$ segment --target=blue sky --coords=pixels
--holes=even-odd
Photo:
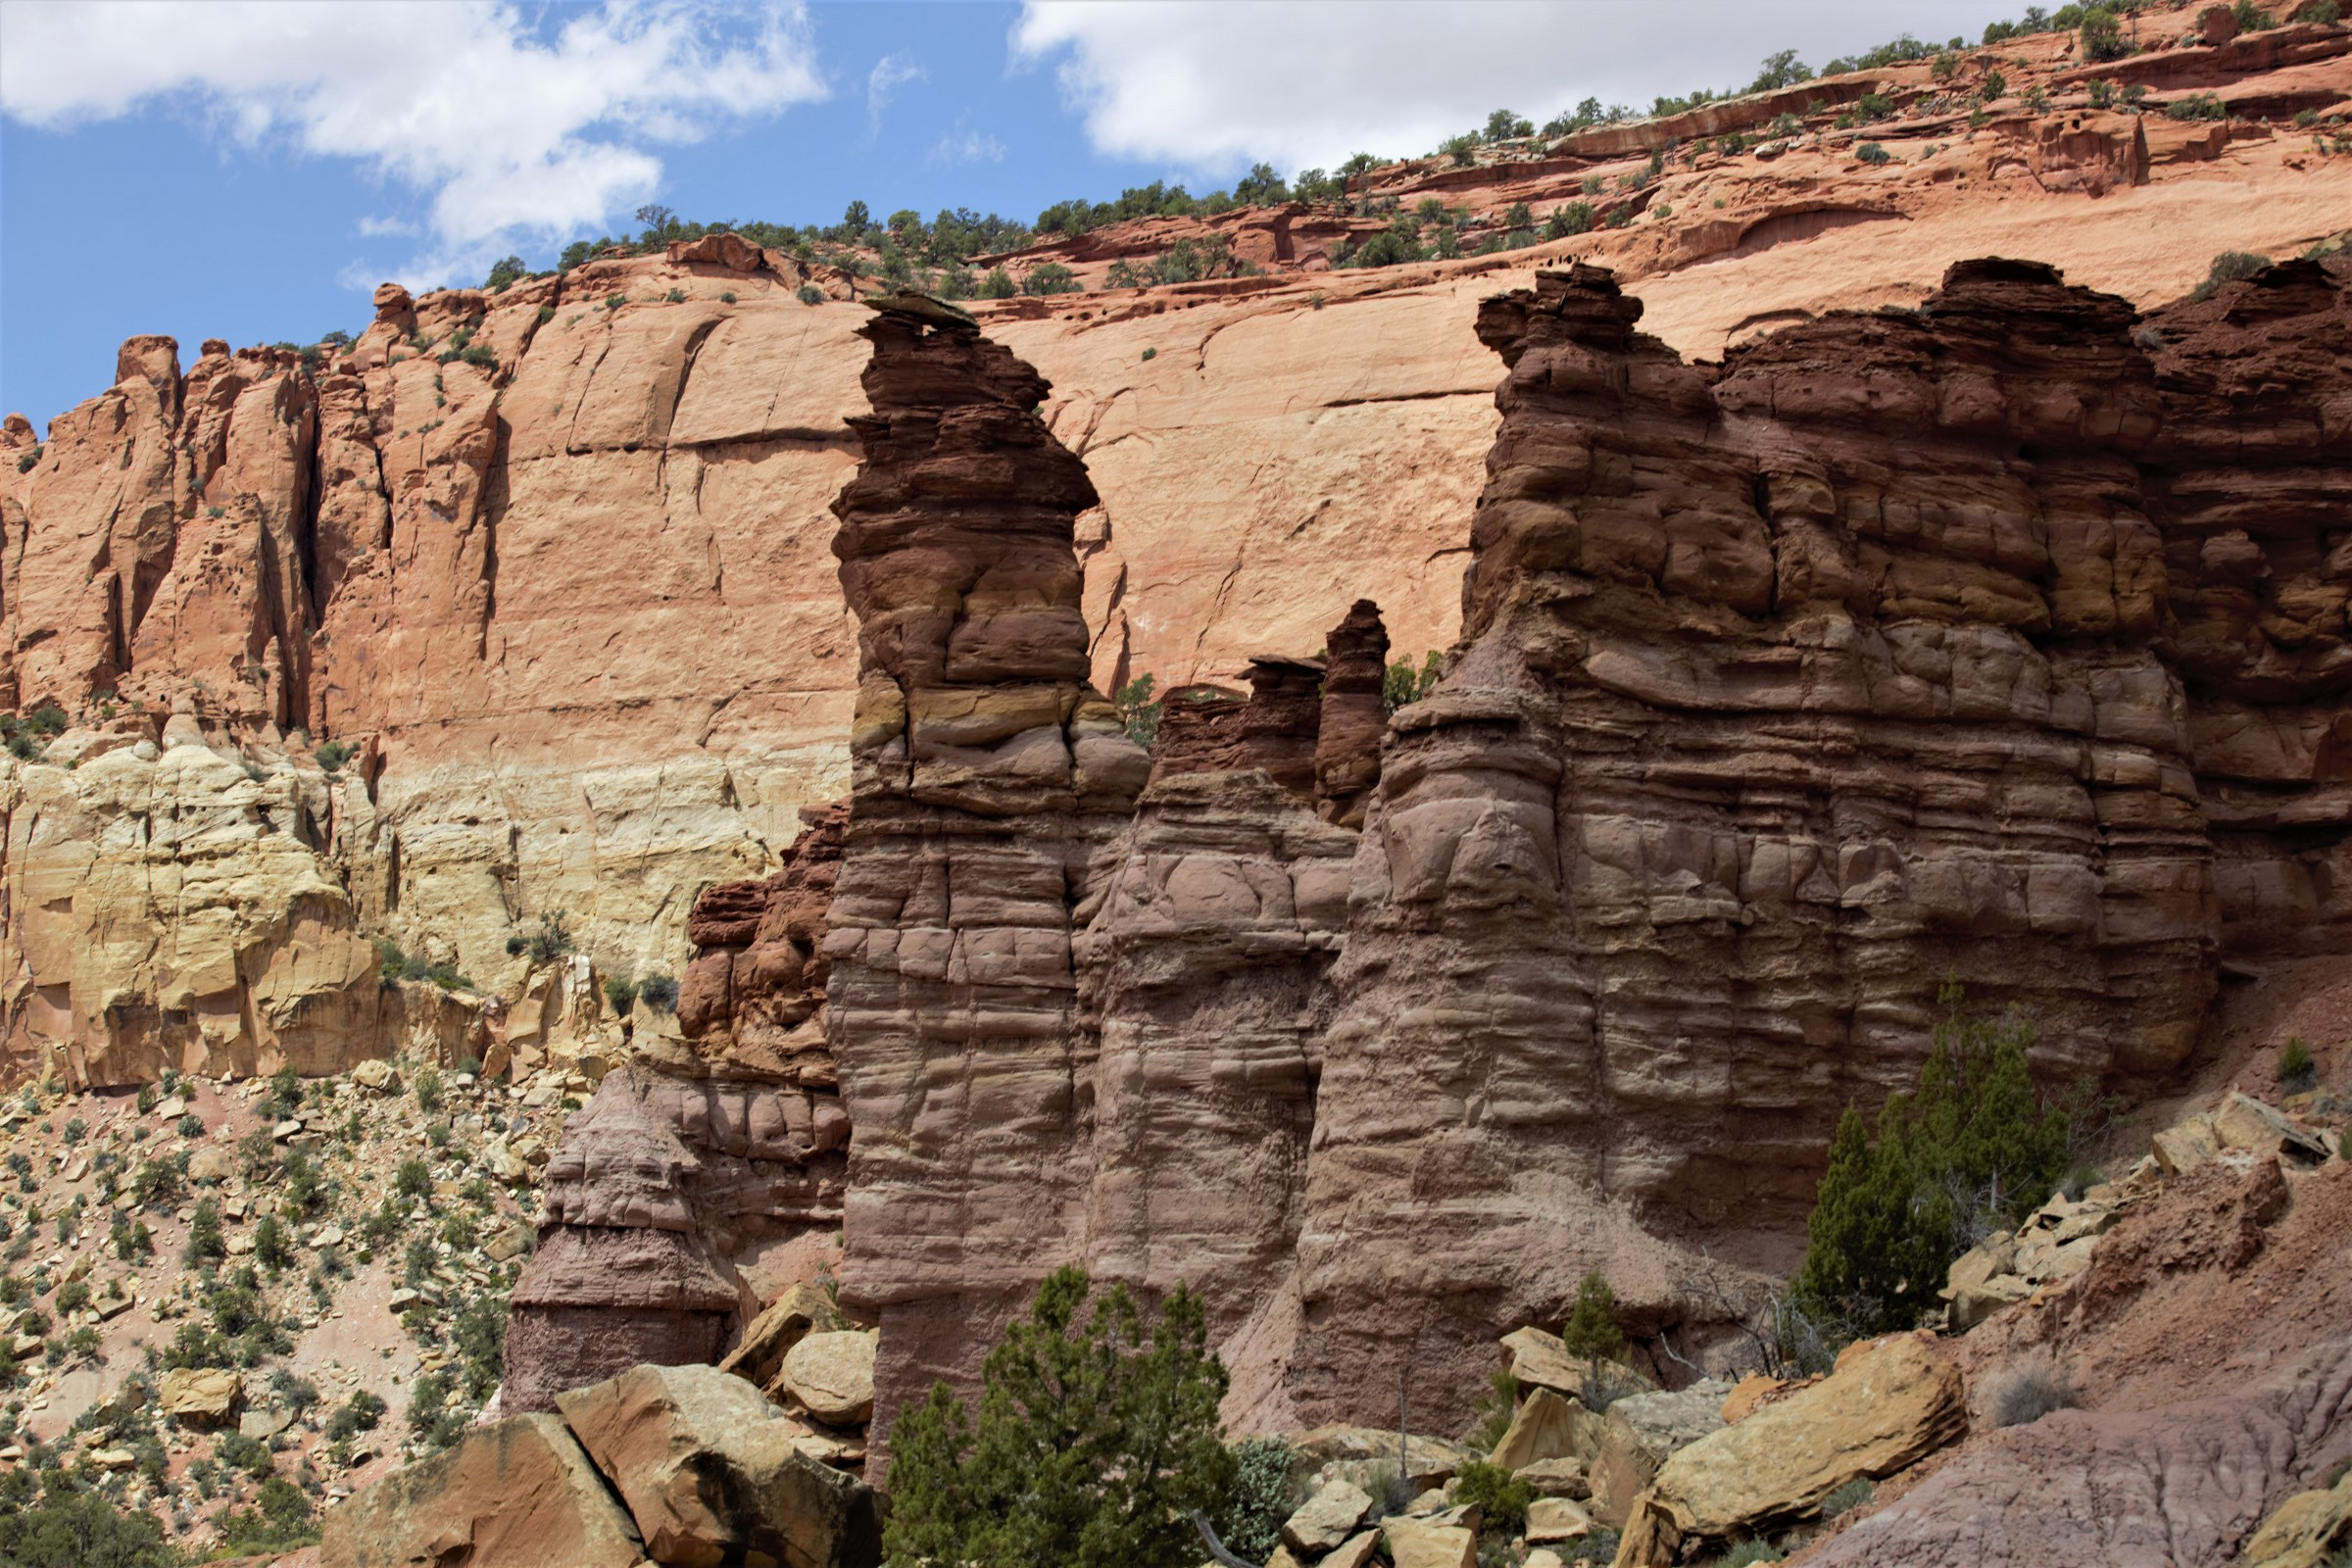
[[[108,384],[120,341],[139,331],[176,335],[186,364],[206,336],[243,345],[363,327],[375,282],[473,283],[509,250],[547,266],[566,240],[624,228],[638,204],[658,200],[688,218],[833,222],[854,198],[874,212],[966,206],[1027,220],[1055,201],[1168,177],[1205,193],[1262,158],[1287,172],[1357,151],[1410,155],[1506,106],[1540,120],[1589,95],[1642,105],[1658,93],[1742,84],[1769,51],[1790,46],[1814,66],[1897,34],[1970,37],[2011,8],[1984,0],[1361,0],[808,4],[621,0],[526,5],[466,0],[0,0],[0,409],[47,419]]]

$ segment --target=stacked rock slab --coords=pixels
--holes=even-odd
[[[855,1138],[845,1222],[844,1297],[879,1310],[887,1356],[876,1377],[878,1431],[898,1404],[941,1374],[969,1375],[996,1325],[1046,1272],[1075,1256],[1089,1182],[1083,1157],[1094,1107],[1071,949],[1088,860],[1124,826],[1150,765],[1111,704],[1088,685],[1088,641],[1072,539],[1076,514],[1098,502],[1083,466],[1036,417],[1048,383],[953,309],[913,299],[879,311],[861,330],[874,349],[861,380],[873,413],[852,419],[865,462],[835,502],[843,590],[859,622],[859,684],[852,736],[853,801],[830,918],[826,1013]]]
[[[1388,635],[1376,603],[1359,599],[1327,639],[1327,658],[1314,757],[1315,792],[1323,815],[1346,826],[1359,828],[1380,769],[1380,752],[1388,721],[1385,694]]]
[[[2221,952],[2352,949],[2342,727],[2352,674],[2343,609],[2352,577],[2352,357],[2344,353],[2346,272],[2298,264],[2183,313],[2160,360],[2129,306],[2028,263],[1962,263],[1920,311],[1831,315],[1697,367],[1635,331],[1642,305],[1583,266],[1486,303],[1478,331],[1509,367],[1464,590],[1465,635],[1434,696],[1397,712],[1367,824],[1318,1097],[1298,1258],[1307,1331],[1291,1375],[1302,1410],[1339,1416],[1404,1375],[1418,1408],[1452,1413],[1494,1331],[1553,1315],[1629,1217],[1650,1234],[1707,1240],[1795,1228],[1836,1114],[1911,1081],[1925,1054],[1937,982],[1958,979],[1975,1004],[2032,1008],[2043,1073],[2141,1081],[2181,1062],[2205,1018]],[[2294,932],[2256,916],[2278,889],[2302,898]],[[1673,1279],[1636,1280],[1635,1297],[1671,1301]]]

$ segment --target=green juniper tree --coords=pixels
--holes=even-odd
[[[2069,1166],[2077,1124],[2092,1101],[2087,1083],[2070,1097],[2046,1097],[2035,1088],[2027,1063],[2034,1028],[2022,1017],[1971,1018],[1958,986],[1948,984],[1938,996],[1945,1008],[1916,1092],[1891,1096],[1880,1115],[1875,1141],[1859,1111],[1849,1105],[1838,1127],[1808,1227],[1809,1249],[1795,1280],[1794,1295],[1807,1311],[1837,1321],[1854,1335],[1909,1328],[1934,1301],[1951,1261],[1996,1227],[2013,1225],[2046,1200]]]
[[[986,1361],[976,1420],[944,1382],[892,1428],[891,1515],[885,1531],[885,1561],[896,1568],[935,1562],[1000,1568],[1051,1563],[1070,1568],[1188,1568],[1202,1555],[1189,1514],[1219,1509],[1232,1486],[1236,1461],[1221,1441],[1217,1407],[1229,1385],[1226,1370],[1209,1350],[1203,1303],[1180,1284],[1150,1326],[1122,1284],[1090,1300],[1089,1277],[1067,1266],[1044,1281],[1027,1318],[1012,1324]]]

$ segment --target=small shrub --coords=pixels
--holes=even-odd
[[[2232,12],[2240,30],[2247,32],[2266,30],[2278,25],[2276,19],[2253,0],[2235,0]]]
[[[2078,1407],[2080,1398],[2070,1383],[2049,1366],[2036,1364],[2014,1368],[1996,1376],[1986,1396],[1986,1407],[1996,1427],[2004,1428],[2033,1423],[2057,1410]]]
[[[189,1112],[178,1119],[174,1126],[178,1135],[184,1139],[201,1138],[206,1130],[201,1116],[193,1112]]]
[[[737,302],[737,296],[732,290],[721,291],[718,297],[721,303],[732,304]]]
[[[686,291],[681,287],[671,287],[664,296],[666,303],[684,303],[687,298]]]
[[[1836,1489],[1824,1498],[1821,1507],[1821,1518],[1826,1523],[1852,1509],[1869,1504],[1875,1497],[1875,1487],[1868,1479],[1856,1479]]]
[[[798,288],[795,296],[803,305],[814,307],[825,302],[826,296],[823,290],[811,283],[805,283]]]
[[[261,1264],[271,1269],[283,1269],[292,1259],[292,1252],[284,1227],[275,1214],[263,1216],[256,1226],[254,1237],[254,1255]]]
[[[2213,122],[2227,120],[2228,108],[2217,95],[2211,93],[2193,94],[2165,104],[2165,113],[2172,119],[2187,122]]]
[[[421,1159],[413,1156],[400,1162],[395,1171],[394,1190],[398,1196],[406,1198],[422,1198],[430,1192],[432,1183],[429,1166]]]
[[[1781,1553],[1767,1542],[1749,1540],[1734,1543],[1717,1562],[1717,1568],[1749,1568],[1758,1564],[1776,1563],[1782,1560]]]
[[[2224,283],[2251,278],[2273,265],[2270,258],[2258,254],[2230,251],[2218,254],[2210,265],[2208,277],[2191,294],[2190,299],[2200,301],[2210,298]]]
[[[1593,223],[1593,209],[1587,201],[1575,201],[1562,204],[1554,209],[1545,224],[1544,234],[1547,239],[1557,239],[1591,231]]]
[[[1145,362],[1149,362],[1156,357],[1157,352],[1155,347],[1146,347],[1142,352],[1141,359]]]
[[[627,1014],[634,1006],[638,993],[636,983],[626,975],[615,974],[607,976],[603,983],[604,996],[614,1014]]]
[[[1003,266],[999,265],[989,272],[981,285],[981,293],[987,298],[1000,300],[1012,298],[1018,291],[1013,279]]]
[[[1587,1361],[1587,1406],[1596,1412],[1606,1408],[1601,1364],[1623,1352],[1625,1341],[1616,1317],[1616,1298],[1604,1276],[1596,1269],[1589,1271],[1580,1283],[1575,1301],[1560,1334],[1567,1353]]]
[[[1035,267],[1022,281],[1021,292],[1032,297],[1052,296],[1079,292],[1081,286],[1070,269],[1060,263],[1047,262]]]
[[[2106,109],[2112,106],[2115,94],[2113,84],[2103,79],[2090,81],[2087,87],[2088,105],[2094,109]]]
[[[657,1011],[667,1012],[675,1008],[679,991],[677,980],[667,974],[656,973],[645,976],[638,984],[637,996],[640,1001]]]
[[[347,742],[329,741],[317,748],[313,755],[323,770],[333,774],[355,754],[356,748]]]
[[[1113,700],[1130,739],[1149,753],[1153,746],[1165,704],[1163,700],[1152,701],[1156,678],[1148,672],[1135,677],[1117,690]]]
[[[1856,158],[1867,165],[1878,166],[1891,162],[1891,156],[1879,142],[1866,142],[1856,149]]]
[[[1290,1444],[1279,1436],[1248,1439],[1234,1447],[1237,1474],[1216,1526],[1221,1540],[1233,1551],[1254,1561],[1264,1561],[1280,1546],[1280,1529],[1293,1510],[1290,1477],[1294,1456]]]
[[[65,1144],[70,1147],[81,1143],[87,1134],[87,1124],[84,1119],[77,1116],[67,1121],[62,1137]]]
[[[2133,334],[2133,340],[2136,345],[2151,353],[2162,353],[2167,346],[2160,329],[2151,324],[2145,324],[2136,329]]]
[[[607,297],[604,303],[607,310],[615,312],[628,302],[625,293],[615,293]]]
[[[1523,1532],[1534,1494],[1532,1486],[1500,1467],[1478,1459],[1465,1462],[1456,1472],[1452,1496],[1456,1504],[1475,1504],[1480,1510],[1483,1530],[1495,1531],[1506,1537]]]
[[[2279,1053],[2277,1069],[2279,1087],[2289,1093],[2296,1093],[2311,1087],[2316,1078],[2316,1064],[2307,1041],[2299,1037],[2289,1040]]]
[[[414,1095],[419,1108],[428,1113],[439,1108],[443,1101],[443,1082],[437,1067],[427,1063],[418,1070],[414,1082]]]
[[[329,1419],[325,1432],[330,1441],[347,1439],[375,1429],[388,1408],[380,1396],[365,1390],[353,1392]]]
[[[185,1244],[184,1256],[188,1262],[224,1258],[226,1253],[218,1204],[208,1199],[196,1205]]]
[[[1384,675],[1383,697],[1386,710],[1391,712],[1430,695],[1441,672],[1442,653],[1431,649],[1417,669],[1410,658],[1388,665]]]

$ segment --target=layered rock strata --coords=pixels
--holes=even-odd
[[[873,413],[853,420],[866,461],[835,503],[842,588],[858,621],[859,686],[850,744],[855,791],[830,917],[826,1017],[856,1136],[845,1218],[844,1295],[879,1310],[887,1356],[874,1390],[880,1419],[941,1373],[969,1374],[989,1325],[1074,1250],[1089,1184],[1083,1150],[1094,1109],[1090,1050],[1071,958],[1088,860],[1126,821],[1150,766],[1111,704],[1088,684],[1088,642],[1073,537],[1076,515],[1099,501],[1083,466],[1036,417],[1048,383],[959,314],[938,305],[880,310],[861,330],[874,349],[861,380]]]
[[[1618,1208],[1655,1234],[1723,1241],[1792,1233],[1838,1108],[1876,1102],[1916,1075],[1937,981],[1957,978],[1977,1003],[2032,1009],[2043,1074],[2145,1084],[2180,1062],[2198,1036],[2223,952],[2352,951],[2342,863],[2352,819],[2335,734],[2352,681],[2345,612],[2352,420],[2344,272],[2299,263],[2229,291],[2136,336],[2131,308],[2028,263],[1964,263],[1922,311],[1834,316],[1698,367],[1635,331],[1642,305],[1582,267],[1487,302],[1479,331],[1509,368],[1464,591],[1465,639],[1433,696],[1398,712],[1366,829],[1317,1102],[1299,1262],[1307,1331],[1291,1377],[1306,1408],[1337,1411],[1400,1369],[1434,1400],[1474,1384],[1473,1320],[1556,1312]],[[2261,920],[2280,887],[2304,891],[2294,931]],[[2268,420],[2256,389],[2277,384],[2295,407]],[[1650,1280],[1638,1293],[1664,1307],[1674,1285]]]

